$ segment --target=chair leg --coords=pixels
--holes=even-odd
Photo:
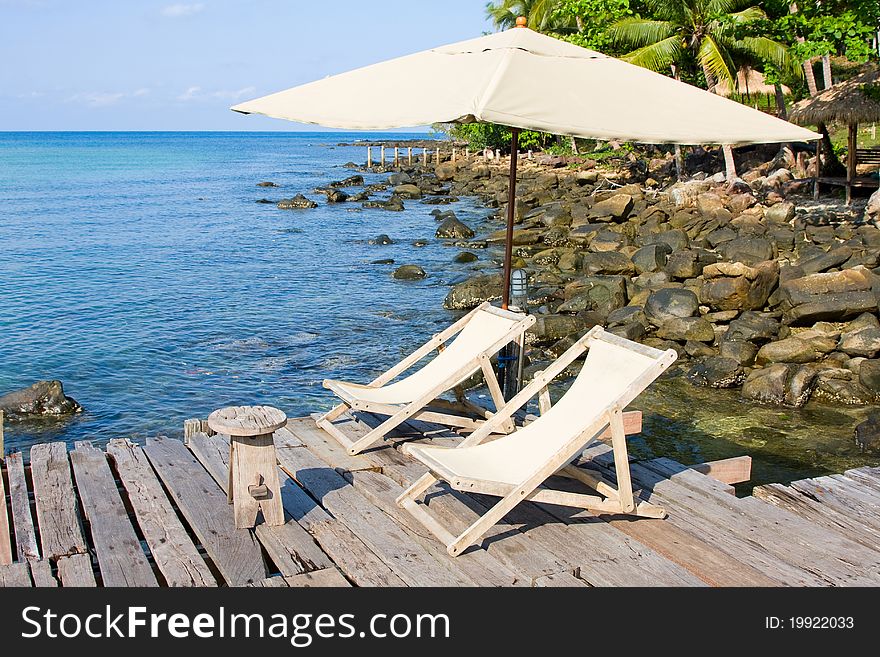
[[[623,513],[631,513],[635,508],[630,471],[622,411],[616,408],[610,417],[610,426],[612,434],[612,444],[618,491],[618,499]]]
[[[403,506],[403,501],[408,500],[415,500],[439,480],[431,472],[427,472],[402,493],[396,500],[397,505]]]
[[[447,552],[452,556],[457,556],[474,544],[492,527],[496,524],[519,503],[528,497],[530,493],[534,491],[537,485],[528,487],[519,486],[499,501],[462,533],[452,542],[447,544]]]
[[[484,378],[494,403],[496,412],[500,411],[506,403],[494,372],[492,368],[490,359],[484,354],[480,356],[480,363]],[[515,426],[512,419],[507,419],[502,423],[501,428],[503,432],[508,434],[514,432]]]
[[[324,421],[331,422],[339,418],[349,408],[347,404],[341,403],[326,413],[317,418],[316,422],[320,425]]]

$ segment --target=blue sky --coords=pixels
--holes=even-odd
[[[479,35],[490,29],[485,17],[485,0],[447,0],[441,3],[412,0],[302,2],[298,0],[112,0],[0,0],[0,131],[17,130],[272,130],[315,129],[262,117],[238,115],[227,110],[234,103],[367,64]]]

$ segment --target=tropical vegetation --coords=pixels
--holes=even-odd
[[[824,89],[841,77],[850,75],[850,65],[878,59],[880,32],[880,3],[872,0],[655,0],[497,0],[486,5],[487,17],[498,30],[514,26],[518,17],[525,16],[530,28],[612,55],[710,90],[723,80],[734,86],[738,69],[746,68],[762,72],[767,83],[790,87],[796,99]],[[509,129],[483,124],[445,127],[458,138],[469,140],[475,147],[506,148],[509,143]],[[551,137],[537,133],[523,133],[524,148],[537,148],[559,143]],[[779,111],[784,114],[785,104],[780,90],[776,95]]]

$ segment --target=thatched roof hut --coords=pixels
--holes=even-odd
[[[871,123],[880,121],[880,69],[874,68],[838,84],[812,97],[799,102],[793,107],[789,117],[791,121],[804,125],[828,124],[834,122],[845,123],[848,127],[848,147],[846,189],[847,204],[851,199],[853,186],[861,184],[857,179],[857,128],[860,123]],[[817,180],[821,177],[817,173]]]
[[[746,95],[775,95],[776,89],[774,85],[766,83],[764,75],[759,71],[749,68],[743,68],[738,71],[736,81],[734,89],[726,79],[718,82],[713,89],[716,94],[726,97],[730,97],[734,92]],[[785,85],[781,85],[783,94],[787,95],[791,94],[791,90]]]
[[[793,106],[789,118],[794,122],[804,125],[815,125],[821,123],[839,122],[850,125],[880,121],[880,69],[873,69],[842,82],[810,98],[801,101]]]

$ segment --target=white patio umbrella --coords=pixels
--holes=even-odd
[[[381,130],[441,123],[484,121],[512,126],[513,134],[502,305],[506,308],[509,302],[518,140],[520,128],[585,138],[610,139],[659,144],[725,144],[779,143],[820,139],[820,135],[698,88],[602,54],[529,30],[520,18],[518,28],[417,53],[323,79],[233,106],[231,110],[336,128],[363,130]]]

